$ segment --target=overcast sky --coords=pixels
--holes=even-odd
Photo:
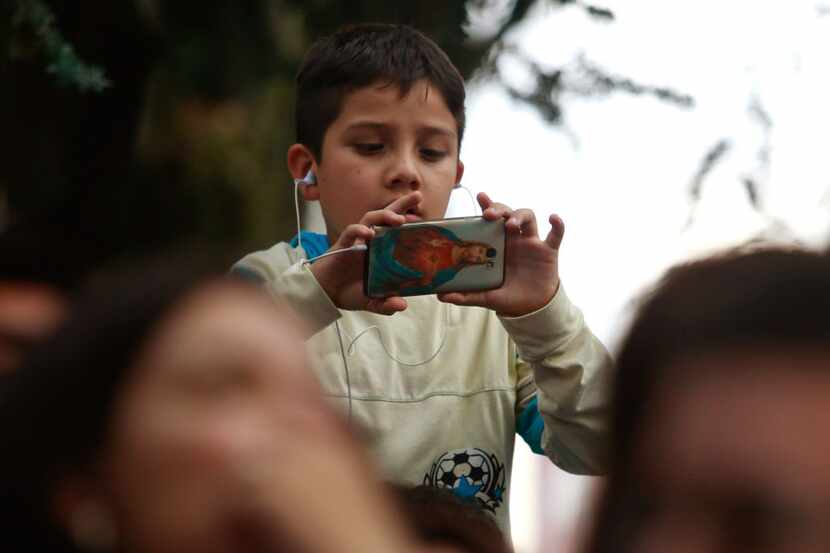
[[[830,3],[813,0],[698,0],[612,0],[596,3],[614,10],[616,21],[605,24],[591,20],[582,9],[541,7],[508,38],[544,67],[568,63],[580,54],[612,73],[649,85],[667,86],[695,97],[694,108],[685,109],[647,97],[617,93],[601,98],[564,98],[565,129],[549,126],[529,107],[511,101],[498,85],[472,85],[468,105],[468,124],[461,156],[466,165],[464,184],[474,192],[485,190],[494,198],[515,207],[531,207],[544,222],[551,211],[561,214],[567,226],[560,262],[564,285],[598,336],[613,348],[629,315],[632,298],[674,262],[743,241],[762,232],[791,237],[811,246],[821,246],[830,234],[830,171],[825,151],[830,131],[830,63]],[[537,512],[525,508],[542,503],[549,526],[572,525],[575,499],[585,480],[561,478],[522,452],[516,462],[513,503],[514,535],[521,551],[536,551],[540,529]],[[721,139],[733,146],[707,178],[691,225],[690,183],[704,154]],[[741,181],[747,175],[760,182],[763,211],[753,210]],[[520,87],[527,77],[521,65],[506,59],[502,69]],[[470,214],[470,199],[462,192],[454,195],[451,214]],[[763,106],[773,124],[768,135],[749,109],[753,104]],[[770,164],[766,171],[757,159],[765,140],[769,140]],[[547,479],[545,498],[538,495],[538,478]]]

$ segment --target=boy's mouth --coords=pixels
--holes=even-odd
[[[423,220],[417,207],[414,207],[407,210],[404,214],[407,223],[416,222]]]

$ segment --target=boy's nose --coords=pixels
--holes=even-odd
[[[421,183],[421,178],[414,159],[407,155],[401,155],[396,158],[388,176],[387,182],[388,186],[393,188],[404,187],[414,190],[420,189]]]

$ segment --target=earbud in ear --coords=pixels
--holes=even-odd
[[[316,177],[311,169],[306,174],[302,179],[294,179],[294,185],[313,185],[317,184]]]

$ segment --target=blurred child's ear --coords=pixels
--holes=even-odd
[[[62,478],[57,484],[51,500],[50,509],[60,525],[79,549],[104,551],[116,549],[118,536],[114,513],[100,489],[100,485],[89,476],[76,474]]]
[[[464,172],[464,164],[459,159],[457,163],[456,175],[455,177],[454,188],[458,188],[461,186],[461,182]]]
[[[290,172],[296,183],[299,182],[299,186],[303,199],[307,201],[319,200],[319,190],[316,184],[316,162],[313,154],[307,146],[297,143],[289,147],[287,154],[287,164]]]

